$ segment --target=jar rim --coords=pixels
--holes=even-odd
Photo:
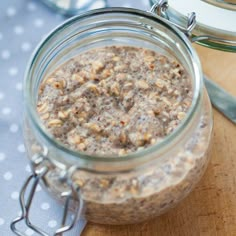
[[[61,24],[52,30],[38,45],[34,51],[30,59],[25,73],[24,84],[24,101],[26,108],[27,116],[28,114],[30,120],[44,138],[51,144],[60,150],[78,159],[81,159],[87,162],[116,162],[127,161],[135,159],[140,159],[146,155],[158,150],[160,152],[178,136],[192,119],[198,106],[201,96],[201,92],[203,88],[203,79],[200,61],[197,53],[186,36],[178,29],[173,26],[166,20],[150,12],[146,12],[138,9],[117,7],[110,8],[106,8],[88,11],[71,18]],[[51,133],[47,131],[41,122],[31,98],[29,82],[30,78],[29,74],[38,56],[47,42],[56,35],[57,32],[63,30],[63,28],[67,27],[79,22],[79,21],[88,17],[106,14],[119,13],[133,14],[151,20],[157,24],[160,24],[171,31],[176,34],[183,43],[191,57],[195,78],[195,88],[193,95],[192,103],[188,111],[186,116],[173,132],[168,135],[160,142],[142,150],[123,155],[118,157],[114,155],[110,156],[92,155],[70,149],[55,139]]]

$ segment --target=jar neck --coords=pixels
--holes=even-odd
[[[64,163],[104,171],[128,170],[133,168],[137,168],[156,159],[161,159],[191,131],[199,118],[202,99],[202,75],[201,66],[197,55],[187,38],[179,31],[171,26],[163,19],[156,17],[149,13],[138,10],[122,8],[112,8],[92,11],[77,16],[67,21],[50,33],[48,37],[41,43],[34,53],[26,72],[24,90],[26,113],[30,125],[35,135],[45,147],[49,147],[49,157],[58,163]],[[68,149],[56,140],[46,129],[40,120],[36,110],[37,96],[40,83],[43,79],[60,65],[74,56],[86,50],[104,45],[110,45],[129,45],[149,48],[165,54],[174,56],[186,69],[190,76],[194,92],[192,104],[185,118],[177,128],[161,142],[146,149],[119,158],[112,156],[103,157],[99,156],[91,156]]]

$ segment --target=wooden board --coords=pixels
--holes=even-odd
[[[210,163],[204,176],[193,192],[182,202],[174,209],[163,215],[153,220],[136,225],[122,226],[112,226],[100,225],[89,223],[81,236],[236,236],[236,126],[226,119],[214,109],[214,124],[213,149]],[[217,51],[197,46],[196,48],[199,54],[205,74],[236,96],[236,54]]]

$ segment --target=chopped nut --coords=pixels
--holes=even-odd
[[[79,113],[79,117],[85,119],[87,119],[88,115],[89,114],[84,111],[83,111]]]
[[[68,110],[66,111],[59,111],[58,113],[58,117],[62,119],[66,119],[69,115],[69,111]]]
[[[161,99],[167,106],[171,106],[172,105],[170,101],[165,97],[161,97]]]
[[[187,107],[190,107],[191,103],[191,101],[189,100],[184,100],[183,104]]]
[[[175,90],[174,93],[174,95],[179,96],[180,94],[181,93],[177,90]]]
[[[162,114],[164,116],[168,118],[169,118],[169,114],[165,111],[163,111]]]
[[[170,71],[175,75],[176,78],[180,78],[181,77],[180,68],[176,68]]]
[[[107,83],[106,80],[101,80],[98,85],[101,87],[106,88],[107,87]]]
[[[152,110],[148,110],[147,113],[149,116],[154,117],[155,115],[154,111]]]
[[[127,65],[117,65],[116,67],[115,65],[114,71],[123,71],[127,69]]]
[[[130,190],[131,194],[136,195],[139,191],[138,181],[136,179],[132,179],[131,182],[130,186]]]
[[[157,107],[153,109],[153,111],[156,116],[160,114],[161,113],[161,109]]]
[[[144,58],[145,61],[151,63],[149,62],[154,62],[155,61],[155,57],[154,57],[150,55],[146,56]]]
[[[163,88],[165,84],[163,80],[159,79],[157,79],[155,84],[156,84],[157,87],[162,88]]]
[[[145,133],[143,137],[143,140],[147,142],[149,142],[151,140],[152,136],[153,135],[149,133]]]
[[[127,142],[127,136],[125,132],[121,132],[120,137],[119,135],[119,140],[122,144],[126,144]]]
[[[152,138],[150,142],[152,145],[156,143],[156,139]]]
[[[149,87],[148,83],[146,81],[142,80],[138,80],[136,83],[137,87],[141,89],[148,89]]]
[[[97,73],[99,72],[105,67],[103,63],[99,61],[97,61],[93,63],[92,67],[96,74]]]
[[[113,83],[110,89],[111,89],[111,93],[117,96],[119,95],[120,91],[119,84],[115,82],[116,83]]]
[[[71,135],[69,134],[67,139],[69,143],[74,144],[74,145],[77,144],[78,145],[79,143],[80,145],[83,140],[78,134],[73,134]]]
[[[118,153],[119,156],[125,155],[127,152],[126,153],[125,149],[120,149]]]
[[[39,95],[42,95],[44,91],[45,87],[45,84],[43,82],[39,87]]]
[[[166,133],[167,134],[171,133],[173,129],[174,128],[170,126],[170,127],[167,128]]]
[[[89,90],[98,95],[99,93],[99,91],[97,85],[93,84],[88,84],[87,87]]]
[[[120,61],[120,57],[116,57],[118,56],[112,58],[112,60],[116,62]]]
[[[75,178],[77,179],[73,180],[75,183],[76,184],[80,187],[83,187],[85,185],[85,181],[80,179]]]
[[[155,66],[154,64],[150,64],[149,67],[151,70],[154,70]]]
[[[132,88],[133,87],[133,83],[129,82],[126,82],[123,87],[123,89],[127,90]]]
[[[47,112],[46,114],[45,112],[42,116],[41,114],[41,119],[46,120],[50,117],[49,113]]]
[[[44,102],[45,103],[38,104],[37,106],[37,110],[39,113],[43,113],[47,112],[49,107],[48,108],[48,104]]]
[[[186,114],[185,112],[179,112],[177,116],[178,119],[181,120],[185,118]]]
[[[171,88],[169,88],[167,92],[169,94],[171,94],[175,91]]]
[[[101,129],[97,124],[93,123],[87,123],[86,122],[85,127],[90,129],[92,131],[97,133],[101,131]]]
[[[120,80],[124,80],[127,76],[127,74],[125,73],[118,73],[116,76],[117,79]]]
[[[85,143],[80,143],[77,147],[80,151],[84,151],[86,148],[86,147]]]
[[[52,84],[55,89],[62,89],[66,87],[66,82],[64,79],[60,81],[57,81]]]
[[[102,75],[102,78],[108,78],[110,75],[111,77],[111,75],[113,71],[112,69],[104,69],[101,75]]]
[[[73,80],[71,81],[75,81],[79,83],[80,84],[84,84],[85,81],[83,77],[82,77],[78,74],[73,74],[71,79]]]
[[[45,85],[46,84],[50,85],[56,81],[56,79],[52,77],[50,77],[45,81]]]
[[[52,119],[54,120],[50,120],[48,123],[49,126],[54,127],[58,127],[62,126],[63,122],[61,120],[57,119]]]
[[[110,180],[105,179],[101,179],[99,185],[101,186],[99,187],[106,188],[108,187],[110,182],[108,181]]]

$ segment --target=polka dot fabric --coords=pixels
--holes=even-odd
[[[10,0],[8,1],[0,1],[0,69],[1,73],[0,86],[0,188],[1,192],[0,197],[0,235],[9,236],[15,235],[10,230],[10,224],[11,220],[20,215],[20,208],[18,200],[19,192],[23,182],[31,172],[29,164],[27,160],[22,133],[23,108],[22,104],[23,102],[22,89],[23,77],[26,66],[32,51],[43,37],[56,26],[66,19],[62,16],[57,14],[43,4],[41,0]],[[30,215],[34,223],[41,227],[51,235],[57,228],[60,224],[63,210],[62,206],[60,205],[44,192],[40,186],[38,186]],[[109,6],[119,6],[140,8],[144,10],[149,9],[149,0],[144,0],[140,1],[132,0],[127,1],[123,0],[117,1],[111,0],[107,2]],[[65,234],[71,236],[78,236],[85,225],[85,221],[80,221],[73,230]],[[23,224],[19,226],[26,235],[38,235],[31,230],[27,228]],[[94,2],[92,7],[95,8],[102,4]]]

